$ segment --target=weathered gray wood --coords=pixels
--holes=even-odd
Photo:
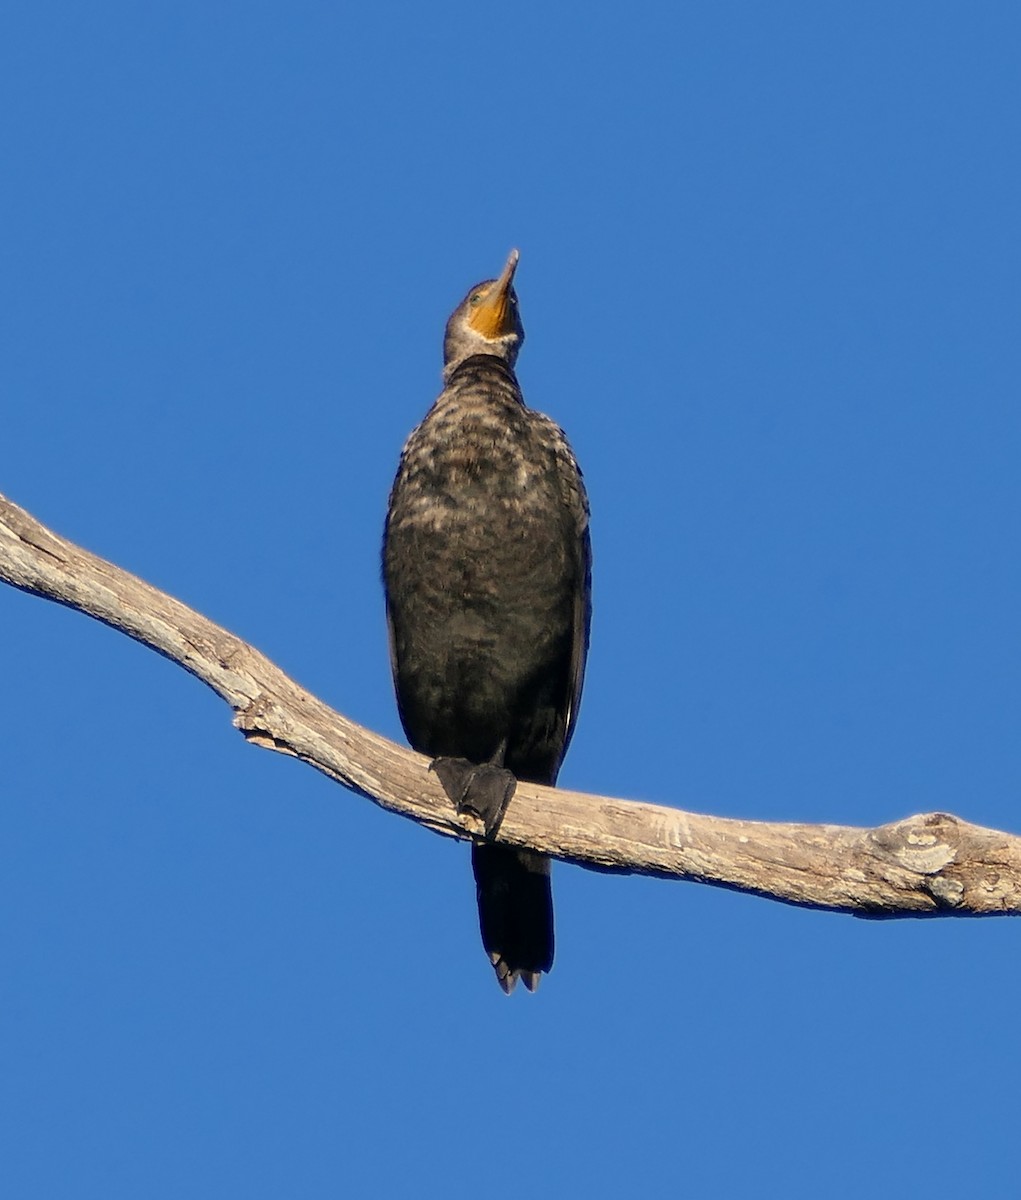
[[[821,825],[766,823],[709,817],[666,807],[520,784],[499,833],[502,840],[598,869],[651,874],[730,887],[797,904],[872,916],[1021,914],[1021,837],[972,825],[946,813],[923,814],[874,829]],[[456,814],[424,758],[352,723],[300,687],[256,649],[140,579],[62,539],[0,495],[0,580],[88,614],[165,655],[206,683],[233,708],[235,726],[254,744],[298,757],[349,788],[444,835],[463,838],[481,832],[471,819]]]

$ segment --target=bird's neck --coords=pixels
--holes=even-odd
[[[449,388],[471,376],[486,373],[500,377],[512,384],[516,391],[519,386],[512,365],[505,357],[492,354],[474,352],[455,359],[445,364],[443,375],[444,387]]]

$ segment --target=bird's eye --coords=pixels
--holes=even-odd
[[[483,297],[481,292],[476,292],[471,295],[469,303],[473,307],[477,307],[481,302]]]

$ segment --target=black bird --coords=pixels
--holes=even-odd
[[[393,672],[401,720],[412,747],[438,760],[435,768],[455,801],[482,816],[491,839],[517,779],[553,786],[572,734],[581,694],[590,625],[590,554],[588,502],[579,469],[563,431],[544,415],[526,407],[513,369],[524,335],[512,282],[519,255],[513,250],[499,279],[474,286],[447,323],[444,347],[444,389],[404,447],[390,500],[383,545],[383,566]],[[551,969],[554,947],[549,858],[488,840],[472,846],[482,940],[504,992],[510,993],[519,977],[534,992],[541,973]]]

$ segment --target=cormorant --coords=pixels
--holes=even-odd
[[[525,406],[513,368],[524,336],[512,283],[519,253],[512,251],[499,278],[474,286],[450,318],[445,331],[443,391],[405,444],[390,499],[383,544],[383,566],[393,674],[402,724],[413,748],[438,760],[434,767],[456,804],[481,816],[492,839],[517,779],[553,786],[573,731],[582,688],[590,625],[590,554],[588,502],[578,465],[562,430],[546,416]],[[532,992],[553,961],[553,921],[549,858],[488,840],[471,845],[482,939],[503,990],[510,994],[519,976]]]

